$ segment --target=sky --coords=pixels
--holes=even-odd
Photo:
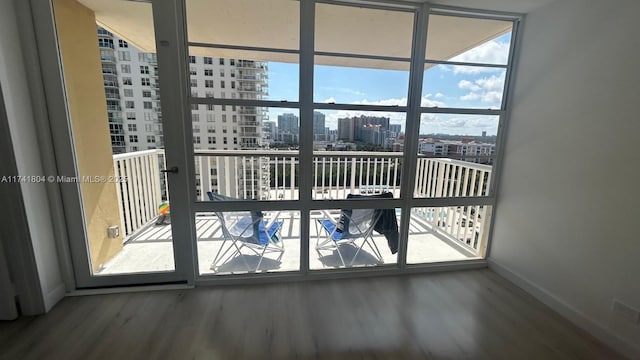
[[[334,103],[406,106],[409,81],[409,71],[370,69],[315,65],[314,71],[314,102]],[[505,68],[441,65],[427,66],[424,75],[422,94],[422,105],[428,107],[474,108],[481,109],[500,109],[505,79]],[[489,136],[497,133],[498,116],[490,116],[442,114],[422,114],[420,134],[439,133],[455,135],[481,135],[484,130]],[[269,62],[269,94],[268,99],[298,101],[298,65]],[[507,64],[511,34],[507,33],[455,57],[450,60],[483,64]],[[405,114],[390,112],[364,112],[321,110],[326,116],[326,126],[332,129],[337,128],[337,119],[359,115],[380,116],[390,117],[390,123],[405,125]],[[288,112],[297,114],[297,109],[278,109],[269,109],[270,120],[277,121],[277,115]]]

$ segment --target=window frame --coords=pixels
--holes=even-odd
[[[299,157],[300,161],[300,189],[301,195],[299,200],[271,202],[267,201],[257,201],[255,207],[265,210],[293,209],[301,211],[301,234],[309,234],[309,211],[318,209],[347,207],[352,208],[401,208],[403,214],[408,214],[411,209],[419,206],[480,204],[495,205],[495,178],[491,182],[491,192],[486,196],[475,198],[450,198],[438,199],[413,197],[414,177],[406,176],[402,178],[401,193],[400,198],[381,201],[363,201],[331,200],[330,204],[325,200],[314,200],[308,193],[311,189],[311,167],[304,164],[313,160],[313,150],[311,146],[313,138],[312,122],[305,122],[304,118],[312,119],[314,110],[340,110],[402,112],[406,113],[405,134],[411,131],[418,134],[420,118],[423,113],[439,113],[443,112],[492,114],[499,113],[499,133],[496,140],[496,159],[500,159],[500,146],[507,108],[503,106],[497,111],[488,111],[464,108],[460,109],[442,109],[421,107],[420,96],[413,96],[410,94],[422,94],[422,87],[426,48],[426,33],[428,26],[428,17],[432,14],[445,14],[450,16],[475,17],[512,21],[513,25],[503,98],[503,105],[507,102],[513,58],[513,51],[517,38],[518,25],[521,19],[520,14],[479,12],[467,9],[426,4],[398,4],[391,2],[364,2],[356,4],[346,1],[314,0],[300,2],[301,42],[302,48],[296,50],[264,48],[252,48],[239,46],[235,48],[266,52],[287,52],[299,55],[300,77],[299,100],[283,103],[277,101],[215,98],[189,98],[190,103],[194,104],[272,107],[284,107],[298,110],[301,120]],[[315,28],[314,14],[315,5],[323,3],[341,6],[359,6],[392,11],[406,11],[414,14],[414,31],[412,35],[412,54],[409,63],[410,82],[408,88],[408,98],[414,100],[405,106],[356,105],[343,103],[319,103],[313,101],[313,88],[302,88],[307,84],[312,83],[313,75],[314,57],[318,55],[368,58],[368,55],[317,52],[311,45]],[[416,171],[418,155],[418,138],[405,137],[403,156],[409,174]],[[407,267],[406,258],[409,216],[402,216],[400,231],[403,237],[397,264],[401,269]],[[309,243],[308,235],[301,235],[300,263],[302,272],[307,272]],[[211,210],[211,204],[201,201],[195,201],[193,205],[194,213]],[[231,202],[215,205],[230,209],[238,208],[239,204]],[[215,44],[187,43],[187,47],[192,46],[219,47]],[[495,162],[492,177],[498,172],[499,161]],[[224,64],[225,60],[221,57],[220,64]]]

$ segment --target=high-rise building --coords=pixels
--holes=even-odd
[[[325,119],[325,114],[315,111],[313,113],[313,129],[314,141],[322,141],[326,140]]]
[[[286,133],[290,134],[299,133],[299,118],[295,115],[291,113],[286,113],[284,114],[278,115],[278,132],[282,134],[282,133]]]
[[[112,148],[113,153],[122,153],[126,151],[125,133],[121,103],[119,73],[117,67],[117,63],[116,50],[117,42],[112,33],[99,27],[97,32],[104,86],[108,118]]]
[[[370,142],[371,137],[370,133],[372,128],[379,125],[379,130],[376,132],[382,132],[386,133],[389,129],[389,118],[381,117],[363,116],[358,117],[354,117],[354,140],[357,141]]]
[[[338,121],[338,132],[337,136],[338,140],[353,141],[354,139],[354,119],[350,118],[339,118]]]
[[[102,28],[98,27],[98,43],[100,51],[112,147],[114,154],[163,147],[162,122],[159,91],[159,82],[157,61],[155,53],[145,53]],[[218,105],[200,105],[192,107],[192,125],[194,150],[231,150],[252,149],[268,146],[268,142],[263,135],[263,121],[267,116],[264,108],[252,106]],[[207,97],[260,100],[266,94],[268,69],[266,63],[248,60],[215,58],[203,56],[189,56],[191,97]],[[255,164],[237,164],[234,174],[211,174],[211,186],[203,186],[207,190],[230,189],[230,195],[248,198],[264,198],[262,190],[268,188],[269,183],[268,164],[263,166],[260,158],[251,158],[243,161]],[[216,157],[209,157],[211,169],[216,169]]]
[[[276,141],[283,143],[299,143],[299,118],[295,114],[289,113],[278,115],[278,120]]]
[[[359,141],[367,143],[381,146],[386,147],[388,146],[388,131],[381,125],[368,124],[359,128]]]
[[[277,132],[277,129],[276,122],[272,121],[264,121],[263,124],[263,139],[267,142],[265,143],[270,144],[275,141]]]
[[[374,117],[361,115],[356,117],[338,119],[338,140],[367,142],[379,145],[386,146],[389,135],[389,118],[383,117]]]
[[[395,138],[401,133],[401,125],[399,124],[391,124],[389,125],[390,137]]]

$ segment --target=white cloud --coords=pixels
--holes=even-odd
[[[476,80],[477,84],[484,89],[490,91],[502,91],[504,85],[505,79],[505,75],[504,71],[501,75],[497,76],[494,75],[488,78],[484,78]]]
[[[407,106],[407,97],[397,99],[395,98],[374,101],[362,100],[352,102],[351,104],[370,105],[395,106]],[[421,106],[428,107],[446,107],[446,104],[444,102],[432,99],[432,97],[438,97],[429,93],[422,97],[421,102]],[[443,93],[439,95],[444,96]],[[381,116],[379,115],[374,115],[375,116]]]
[[[462,80],[458,83],[458,87],[461,89],[472,91],[478,91],[482,88],[480,86],[468,80]]]
[[[483,94],[482,99],[483,102],[492,103],[500,103],[502,99],[502,91],[490,91]]]
[[[479,94],[475,93],[471,92],[473,93],[469,93],[460,97],[461,100],[466,101],[474,101],[480,99],[481,96]]]
[[[454,74],[476,74],[496,72],[503,70],[500,68],[487,67],[471,66],[461,66],[455,65],[453,66],[452,66]]]
[[[483,64],[492,64],[503,65],[507,64],[510,44],[507,42],[500,42],[495,40],[491,40],[467,51],[450,59],[452,61],[465,62]],[[501,69],[497,68],[473,66],[461,66],[455,65],[451,67],[455,74],[476,74],[500,71]],[[446,68],[447,71],[452,69]]]
[[[321,86],[320,89],[330,92],[336,92],[357,96],[366,96],[366,93],[351,88],[343,87],[342,87]]]
[[[442,102],[443,101],[434,100],[430,99],[430,94],[427,95],[422,97],[421,102],[421,106],[424,107],[447,107],[446,103]]]
[[[333,97],[329,97],[331,98],[326,99],[323,101],[321,102],[326,103],[335,103],[336,101],[337,100]]]
[[[366,99],[355,101],[351,104],[370,105],[394,106],[406,106],[407,104],[407,99],[406,97],[404,98],[397,99],[393,98],[375,101],[369,101]]]
[[[486,131],[489,135],[497,133],[497,116],[467,115],[457,115],[435,114],[424,114],[421,119],[420,134],[429,134],[442,133],[456,135],[481,135],[482,131]]]
[[[466,62],[488,64],[498,64],[502,65],[507,64],[510,46],[509,42],[500,42],[495,40],[491,40],[452,58],[451,61]]]
[[[426,93],[421,99],[421,106],[424,107],[447,107],[446,103],[442,101],[438,100],[433,100],[436,98],[444,98],[445,96],[444,94],[440,93],[438,93],[434,95],[430,93]],[[433,97],[434,99],[431,98]]]
[[[468,93],[460,97],[460,100],[465,101],[475,101],[479,100],[484,103],[489,103],[496,107],[498,107],[501,101],[504,87],[505,77],[505,73],[504,71],[499,75],[493,75],[489,77],[480,78],[473,81],[465,80],[461,80],[458,84],[458,88],[469,91]]]

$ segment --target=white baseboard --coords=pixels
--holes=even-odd
[[[56,304],[65,297],[66,289],[65,284],[61,283],[52,290],[45,294],[43,300],[44,300],[45,312],[49,312],[53,307]]]
[[[633,344],[628,342],[614,334],[606,328],[562,300],[550,293],[545,289],[523,277],[491,259],[488,259],[489,268],[493,271],[516,285],[579,327],[622,354],[632,359],[640,359],[640,348]]]

